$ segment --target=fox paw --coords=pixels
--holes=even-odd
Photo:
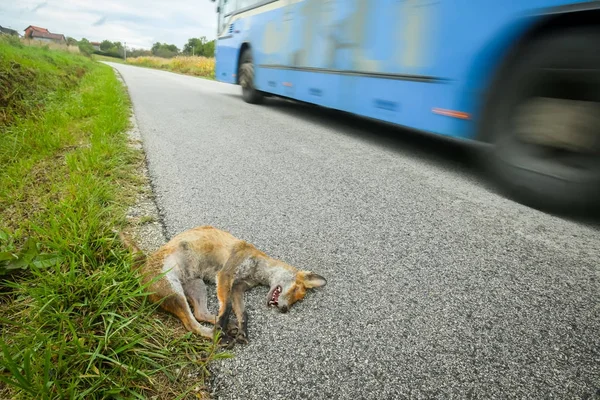
[[[236,339],[235,339],[237,343],[247,345],[249,342],[246,333],[242,332],[239,332],[236,337]]]
[[[231,336],[227,334],[223,334],[220,338],[219,345],[227,349],[229,349],[233,348],[236,342],[236,337]]]
[[[239,329],[238,329],[237,325],[230,325],[227,330],[227,335],[231,336],[235,338],[238,334]]]

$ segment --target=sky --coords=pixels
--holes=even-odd
[[[126,42],[128,48],[149,48],[156,42],[174,44],[181,50],[189,38],[205,36],[209,40],[215,39],[217,22],[216,3],[209,0],[105,0],[101,1],[85,0],[0,0],[0,26],[18,30],[22,35],[25,28],[30,25],[46,28],[51,32],[73,37],[78,40],[84,37],[93,42],[105,40]]]

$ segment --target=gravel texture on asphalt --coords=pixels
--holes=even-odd
[[[500,196],[480,176],[467,147],[327,110],[271,98],[257,107],[242,102],[239,87],[162,71],[112,64],[123,76],[132,97],[158,205],[169,237],[183,230],[205,223],[222,228],[293,265],[320,273],[328,279],[327,287],[312,291],[286,315],[266,308],[267,287],[257,288],[246,294],[251,344],[235,348],[235,358],[213,363],[212,393],[216,399],[295,399],[570,398],[593,399],[600,395],[600,232],[598,224],[572,221],[533,210]],[[211,308],[216,312],[215,290],[210,286]]]

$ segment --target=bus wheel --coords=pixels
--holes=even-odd
[[[515,200],[535,208],[550,211],[573,213],[587,212],[598,206],[600,197],[600,54],[597,50],[597,45],[600,41],[600,30],[588,28],[579,28],[542,37],[529,44],[499,81],[495,91],[483,133],[488,135],[492,145],[488,165],[501,187]]]
[[[242,54],[240,60],[240,67],[238,72],[239,80],[242,90],[242,97],[247,103],[254,104],[262,103],[264,95],[254,87],[254,66],[251,51],[247,48]]]

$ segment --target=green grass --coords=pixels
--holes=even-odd
[[[86,59],[82,57],[75,57],[67,52],[53,51],[38,47],[28,47],[21,44],[19,40],[11,37],[1,36],[0,43],[0,127],[13,122],[17,118],[36,114],[44,104],[48,97],[58,90],[74,86],[85,72]]]
[[[0,124],[0,230],[0,264],[24,267],[19,275],[5,275],[0,285],[0,323],[3,329],[0,344],[0,398],[72,399],[137,398],[192,398],[194,387],[203,387],[207,362],[228,354],[216,353],[214,343],[185,333],[178,320],[157,311],[157,307],[147,302],[146,293],[131,265],[131,255],[123,249],[114,232],[125,225],[125,208],[133,202],[141,181],[136,171],[142,160],[141,154],[127,145],[126,133],[130,104],[126,93],[111,68],[80,56],[34,48],[24,48],[0,40],[0,76],[17,77],[15,82],[0,81],[0,93],[6,84],[19,94],[6,100],[5,117]]]
[[[99,61],[107,61],[111,62],[124,64],[126,63],[122,58],[110,57],[97,54],[95,54],[92,56],[94,60]]]

